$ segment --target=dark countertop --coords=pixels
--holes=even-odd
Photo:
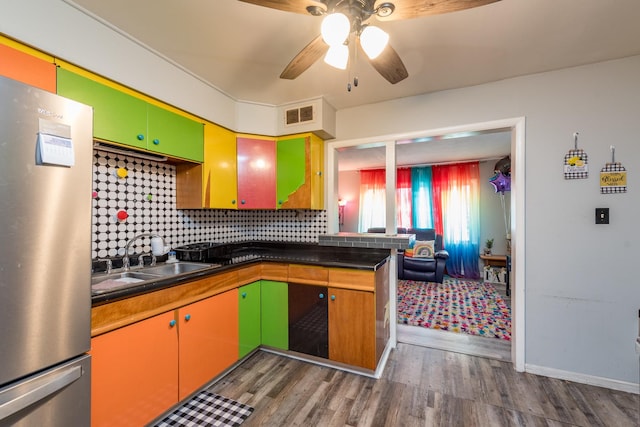
[[[386,263],[390,253],[388,249],[376,249],[321,246],[317,244],[253,241],[227,244],[211,244],[208,258],[201,261],[218,264],[217,266],[207,269],[146,283],[133,284],[128,287],[92,296],[92,305],[95,306],[169,287],[175,286],[182,283],[203,278],[212,274],[217,274],[246,265],[259,262],[271,262],[314,265],[329,267],[376,271],[381,266]]]

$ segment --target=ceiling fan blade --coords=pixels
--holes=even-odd
[[[280,78],[285,79],[294,79],[300,75],[325,54],[329,48],[329,47],[323,40],[321,35],[319,35],[300,51],[290,62],[281,73]]]
[[[501,0],[391,0],[395,6],[395,10],[389,17],[378,17],[379,20],[384,21],[408,19],[425,16],[454,12],[482,6],[499,1]],[[378,0],[376,6],[380,3],[384,3],[386,0]]]
[[[322,1],[308,0],[301,1],[299,0],[239,0],[239,1],[270,8],[284,11],[310,15],[306,8],[309,6],[315,6],[326,10],[326,5]]]
[[[395,84],[403,80],[408,77],[408,73],[401,59],[395,50],[388,44],[381,54],[373,60],[369,59],[372,66],[387,80],[392,84]]]

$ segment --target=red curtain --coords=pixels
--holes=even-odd
[[[412,228],[412,176],[410,168],[399,168],[397,171],[396,195],[397,215],[397,227]]]

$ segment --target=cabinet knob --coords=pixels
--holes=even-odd
[[[144,140],[144,135],[142,134],[138,134],[137,137],[137,139],[141,141]]]
[[[153,142],[154,145],[159,145],[160,143],[159,139],[154,139]]]
[[[335,295],[331,295],[330,299],[333,301],[336,299]]]
[[[246,298],[247,294],[246,292],[242,292],[242,295],[241,293],[242,298]]]
[[[324,299],[324,294],[322,293],[320,293],[319,296],[320,299]]]
[[[191,315],[190,314],[186,314],[185,316],[185,320],[188,321],[191,319]]]
[[[244,200],[245,199],[241,200],[241,204],[245,204],[247,202]]]
[[[282,200],[278,200],[278,204],[282,205],[283,203],[283,201]]]
[[[322,171],[318,171],[317,174],[318,176],[322,176]]]
[[[169,323],[170,328],[171,327],[174,327],[176,325],[176,321],[175,320],[171,320]]]
[[[235,199],[230,202],[234,205],[236,204],[236,200]]]

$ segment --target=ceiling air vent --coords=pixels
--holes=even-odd
[[[313,105],[292,109],[286,110],[285,115],[286,125],[292,125],[300,123],[308,122],[313,121]]]

